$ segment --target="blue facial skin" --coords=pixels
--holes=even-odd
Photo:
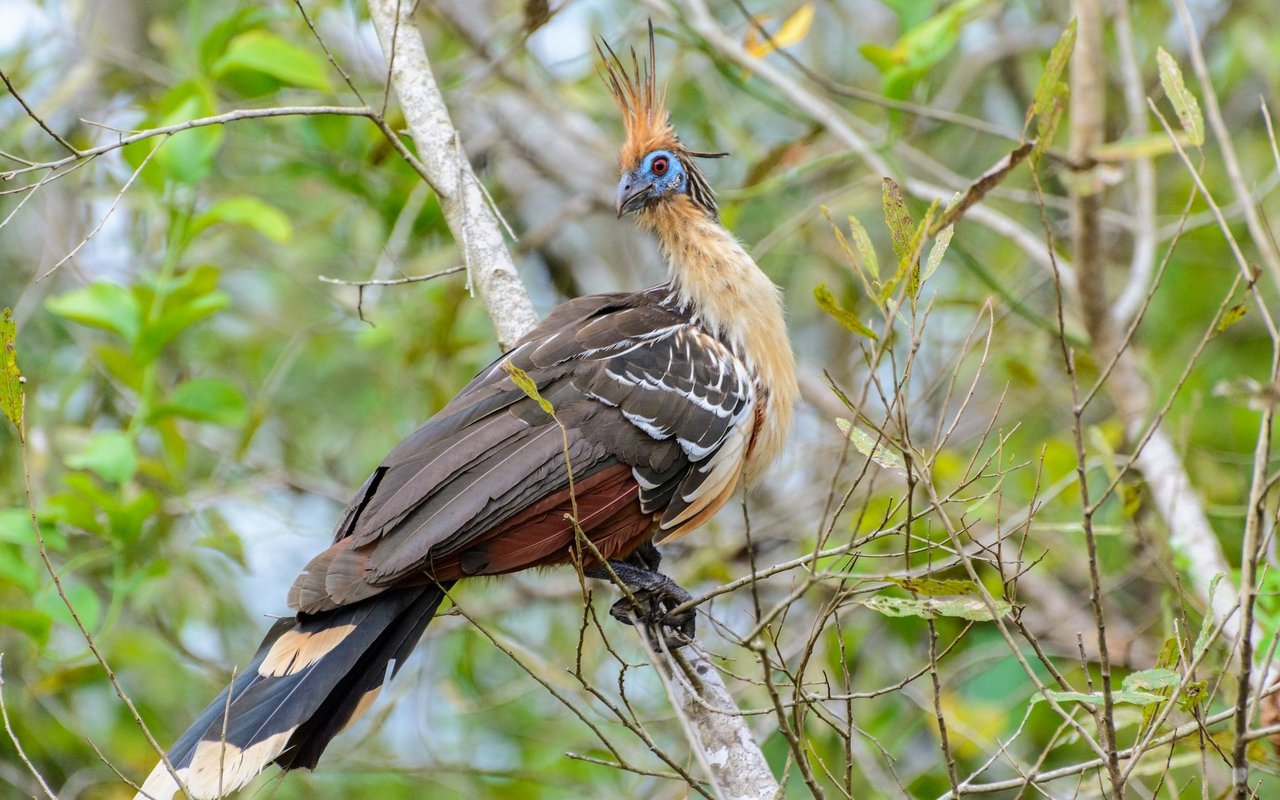
[[[619,218],[626,213],[639,210],[648,202],[687,191],[688,177],[680,161],[671,151],[657,150],[647,154],[636,169],[622,176],[618,185],[615,207]]]

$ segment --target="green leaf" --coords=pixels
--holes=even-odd
[[[895,45],[894,50],[902,53],[903,64],[918,70],[922,76],[928,68],[938,63],[950,53],[957,43],[962,26],[974,11],[986,4],[988,0],[959,0],[908,30]]]
[[[1204,615],[1201,627],[1193,646],[1191,661],[1196,662],[1209,646],[1213,632],[1216,626],[1215,615],[1211,612]],[[1205,608],[1214,609],[1213,600],[1218,586],[1224,575],[1220,573],[1211,578],[1206,600],[1204,604]]]
[[[1148,158],[1167,154],[1176,151],[1174,141],[1168,135],[1161,133],[1137,137],[1126,137],[1102,144],[1092,149],[1090,156],[1097,161],[1118,162],[1142,158]],[[1183,134],[1179,133],[1174,136],[1185,144],[1190,144],[1189,139]]]
[[[1180,662],[1180,643],[1177,634],[1167,637],[1158,654],[1155,665],[1156,669],[1170,672]],[[1158,710],[1154,705],[1143,709],[1142,716],[1142,728],[1147,728],[1152,722]],[[1154,692],[1162,697],[1168,697],[1173,689],[1165,688]],[[1126,688],[1130,688],[1130,679],[1126,679],[1124,684]]]
[[[937,236],[931,249],[924,268],[920,277],[922,283],[928,280],[937,270],[950,244],[954,231],[954,225],[947,225]]]
[[[866,229],[856,216],[849,215],[850,232],[854,247],[862,259],[863,264],[873,279],[879,280],[879,267],[876,253]]]
[[[542,397],[535,382],[523,370],[507,360],[503,362],[502,367],[510,376],[514,384],[527,396],[535,401],[543,411],[554,418],[554,409],[551,403]]]
[[[882,197],[885,219],[891,233],[891,237],[898,264],[895,275],[881,286],[879,300],[882,306],[900,283],[906,280],[908,296],[915,298],[919,288],[919,252],[922,246],[924,233],[927,228],[936,207],[936,202],[930,208],[921,226],[916,226],[906,206],[900,186],[890,178],[884,177]]]
[[[193,185],[208,175],[225,133],[220,125],[198,127],[176,133],[164,140],[161,149],[155,153],[142,175],[144,182],[161,191],[171,182],[182,185]],[[148,126],[155,127],[174,125],[214,114],[216,106],[216,97],[205,81],[193,80],[182,83],[170,90],[160,102]],[[127,162],[138,168],[157,145],[157,141],[148,140],[129,145],[124,150]]]
[[[8,585],[15,586],[29,594],[35,591],[40,582],[40,574],[35,565],[38,561],[26,557],[24,549],[7,544],[0,547],[0,586]],[[33,539],[28,521],[28,540]]]
[[[1077,31],[1077,19],[1073,17],[1056,44],[1052,49],[1034,94],[1033,102],[1026,115],[1026,120],[1028,124],[1033,116],[1044,116],[1049,113],[1059,98],[1065,96],[1066,86],[1060,79],[1074,49]]]
[[[197,378],[180,383],[170,395],[166,402],[156,407],[151,416],[152,421],[172,416],[231,427],[238,427],[244,423],[247,417],[247,405],[241,393],[231,384],[216,378]]]
[[[1161,83],[1166,94],[1174,107],[1183,128],[1192,144],[1198,147],[1203,146],[1205,139],[1204,119],[1196,97],[1186,87],[1181,71],[1175,59],[1161,47],[1157,54],[1158,70]]]
[[[1066,84],[1060,84],[1058,90],[1054,93],[1050,107],[1045,113],[1037,116],[1037,124],[1036,143],[1029,157],[1033,166],[1038,164],[1044,150],[1050,146],[1054,140],[1061,119],[1065,111],[1068,92]]]
[[[945,226],[937,233],[924,267],[920,276],[920,282],[925,282],[935,274],[949,246],[954,233],[954,223]],[[957,207],[963,196],[959,193],[955,193],[943,211],[944,218]]]
[[[895,254],[900,261],[911,255],[911,241],[915,231],[915,224],[906,206],[900,186],[890,178],[885,177],[883,181],[882,200],[885,219],[890,231]]]
[[[137,457],[132,441],[128,435],[120,431],[102,431],[95,434],[81,452],[67,457],[66,463],[73,468],[90,470],[109,482],[122,483],[133,477],[137,467]]]
[[[4,608],[0,608],[0,626],[12,628],[30,637],[42,648],[47,644],[54,620],[47,614],[36,610]]]
[[[1189,713],[1203,702],[1207,695],[1207,679],[1201,679],[1201,680],[1189,683],[1183,689],[1178,698],[1178,704],[1181,710]]]
[[[27,508],[0,509],[0,541],[23,545],[35,542],[30,513]],[[66,549],[67,542],[65,536],[51,523],[58,519],[54,509],[50,508],[40,513],[39,519],[47,548],[52,551],[62,551]]]
[[[219,272],[215,267],[205,265],[188,271],[164,285],[155,284],[136,288],[140,307],[147,309],[148,316],[154,317],[142,331],[137,345],[138,357],[143,360],[153,360],[168,342],[196,322],[226,307],[230,301],[229,295],[216,290]],[[157,317],[151,305],[162,302],[162,309]]]
[[[873,436],[860,429],[847,419],[837,418],[836,422],[841,431],[848,437],[858,451],[883,467],[906,472],[906,465],[901,455],[888,447],[884,441],[879,441]]]
[[[907,296],[913,299],[918,297],[922,281],[922,273],[920,261],[925,239],[930,228],[940,202],[935,199],[927,210],[925,216],[916,227],[909,242],[909,249],[907,257],[901,260],[895,282],[904,278],[907,282],[906,289]]]
[[[1065,691],[1051,691],[1046,693],[1058,703],[1078,702],[1100,706],[1104,705],[1104,699],[1101,692],[1086,693]],[[1163,698],[1157,695],[1142,692],[1121,690],[1112,692],[1113,703],[1144,706],[1160,702]],[[1033,704],[1044,700],[1043,695],[1037,694],[1030,699]]]
[[[980,595],[979,585],[970,580],[944,579],[910,577],[906,578],[889,578],[888,581],[910,591],[926,596],[971,595]]]
[[[221,76],[236,70],[247,70],[267,75],[287,84],[324,91],[331,88],[324,61],[310,50],[292,43],[269,31],[258,29],[239,34],[230,42],[224,55],[214,64],[213,71],[215,75]]]
[[[1140,485],[1131,481],[1125,481],[1121,483],[1122,512],[1127,519],[1134,519],[1142,508],[1143,496],[1143,491]]]
[[[140,310],[134,297],[128,290],[117,284],[101,281],[53,298],[46,302],[46,307],[53,313],[73,322],[114,332],[130,342],[136,340],[141,324]]]
[[[1237,304],[1227,310],[1217,324],[1215,330],[1219,333],[1236,324],[1242,320],[1247,314],[1247,307],[1243,304]]]
[[[292,227],[288,218],[280,209],[256,197],[243,195],[225,199],[216,203],[194,220],[192,226],[192,236],[196,235],[216,223],[225,223],[244,226],[255,230],[270,240],[280,243],[289,241],[292,237]]]
[[[268,16],[261,7],[248,6],[240,9],[213,25],[204,36],[199,47],[199,63],[207,70],[211,70],[216,61],[224,54],[232,38],[246,29],[260,25]]]
[[[16,361],[16,326],[12,318],[12,310],[6,306],[0,314],[0,410],[15,427],[21,430],[23,411],[23,380]]]
[[[859,53],[880,72],[886,73],[898,66],[898,60],[894,53],[884,46],[873,43],[862,44],[858,49]]]
[[[874,340],[878,338],[876,333],[862,322],[855,314],[841,307],[836,299],[824,283],[814,288],[815,299],[819,308],[834,318],[845,328],[860,335]]]
[[[1176,672],[1167,668],[1159,667],[1139,671],[1131,673],[1124,679],[1122,684],[1124,689],[1136,691],[1143,690],[1157,690],[1175,687],[1181,682],[1181,676]]]
[[[859,602],[863,605],[886,616],[893,617],[905,617],[909,616],[930,619],[941,617],[953,617],[976,621],[988,621],[992,619],[990,611],[980,598],[966,597],[939,599],[930,597],[916,598],[901,598],[877,595]],[[995,600],[996,612],[1002,617],[1012,611],[1012,605],[1004,600]]]

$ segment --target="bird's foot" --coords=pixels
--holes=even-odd
[[[646,566],[638,566],[634,558],[627,561],[610,561],[608,567],[596,566],[583,572],[588,577],[611,580],[615,574],[630,594],[614,603],[610,610],[611,616],[624,623],[643,626],[654,649],[660,648],[659,636],[668,649],[672,650],[689,644],[695,636],[696,624],[695,611],[691,609],[673,615],[671,611],[693,598],[690,594],[669,577]],[[657,562],[656,549],[650,554],[646,553],[645,561]]]

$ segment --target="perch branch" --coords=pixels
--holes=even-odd
[[[396,0],[371,0],[368,7],[389,66],[389,83],[397,95],[422,164],[437,195],[449,227],[459,245],[470,278],[492,318],[501,347],[509,348],[537,323],[537,317],[505,244],[497,217],[462,150],[448,110],[434,78],[421,35],[412,20],[413,3]]]

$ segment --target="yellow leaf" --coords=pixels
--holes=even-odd
[[[523,370],[509,361],[503,361],[502,367],[509,375],[514,383],[524,394],[537,403],[542,410],[554,419],[555,413],[552,404],[541,395],[535,381]]]
[[[814,18],[814,9],[812,3],[805,3],[782,23],[781,27],[766,41],[760,37],[754,25],[748,29],[743,45],[747,52],[754,58],[761,58],[777,48],[793,45],[803,40],[810,32]],[[759,16],[754,22],[762,22],[764,18]]]

